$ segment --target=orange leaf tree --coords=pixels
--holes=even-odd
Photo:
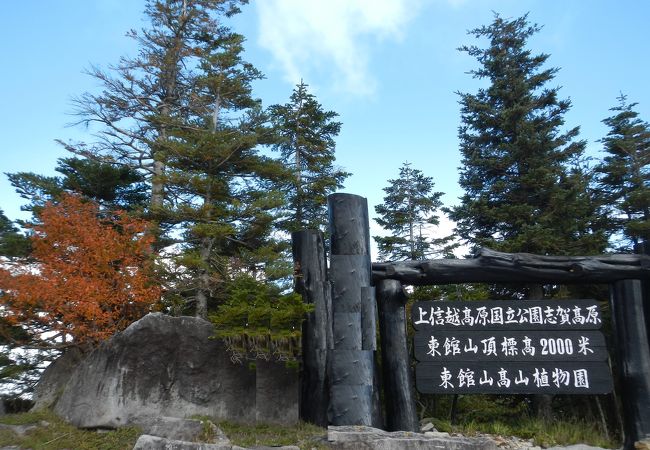
[[[150,254],[152,235],[147,232],[147,222],[129,217],[125,212],[101,213],[98,205],[75,195],[64,195],[58,204],[48,203],[40,214],[40,224],[33,227],[32,243],[34,264],[0,269],[0,314],[9,322],[22,327],[37,335],[41,342],[52,347],[75,345],[86,349],[92,347],[150,311],[160,298],[160,288],[152,280]]]

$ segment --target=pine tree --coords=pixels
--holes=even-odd
[[[218,46],[217,42],[229,30],[218,23],[213,15],[228,16],[239,12],[237,0],[147,0],[145,14],[151,24],[150,28],[141,31],[131,30],[127,35],[139,44],[139,56],[121,58],[118,64],[110,67],[108,72],[93,66],[87,73],[100,82],[103,88],[100,94],[86,93],[75,99],[76,113],[80,118],[79,123],[99,125],[98,141],[91,144],[79,143],[71,144],[61,143],[71,152],[95,159],[99,157],[143,171],[150,183],[150,209],[154,215],[162,212],[165,200],[165,170],[167,154],[173,153],[175,141],[170,135],[170,129],[177,126],[179,120],[195,114],[205,116],[220,106],[201,95],[206,86],[201,84],[196,72],[203,72],[206,57]]]
[[[147,189],[142,175],[130,167],[78,157],[59,158],[55,171],[62,175],[44,176],[29,172],[20,172],[7,174],[9,180],[21,197],[30,202],[21,209],[37,213],[48,201],[56,201],[64,193],[76,193],[96,202],[106,209],[140,210],[145,206],[147,198]]]
[[[29,340],[29,333],[21,327],[11,323],[4,317],[0,317],[0,387],[5,394],[12,393],[19,395],[27,392],[41,373],[37,369],[43,355],[32,352],[13,351]],[[2,210],[0,210],[0,270],[8,270],[17,261],[24,260],[31,252],[31,247],[28,237],[21,233],[12,221],[8,219]],[[3,301],[4,294],[0,287],[0,305]]]
[[[577,139],[578,127],[563,131],[564,116],[571,106],[569,100],[558,99],[559,88],[547,87],[559,69],[543,67],[549,56],[545,54],[533,55],[527,47],[527,40],[541,29],[538,25],[530,25],[526,16],[512,20],[503,19],[497,14],[492,24],[468,32],[478,38],[488,38],[488,47],[464,46],[458,49],[476,58],[481,66],[471,72],[475,78],[488,80],[488,87],[479,89],[476,94],[460,93],[461,119],[459,134],[463,158],[460,173],[460,184],[465,190],[459,206],[453,208],[451,216],[456,222],[459,235],[475,247],[486,246],[509,252],[527,252],[543,254],[592,254],[603,250],[604,234],[595,230],[596,207],[588,190],[589,175],[582,163],[585,143]]]
[[[138,56],[121,60],[107,71],[92,67],[90,74],[102,83],[103,89],[100,94],[85,94],[76,101],[80,123],[97,125],[99,140],[92,144],[65,144],[70,151],[88,158],[124,165],[137,170],[147,179],[149,186],[148,216],[159,224],[158,250],[176,238],[183,253],[174,257],[175,274],[167,274],[167,292],[176,300],[193,305],[195,314],[205,318],[210,301],[215,299],[225,283],[239,270],[258,270],[273,258],[274,243],[270,236],[274,212],[282,202],[281,196],[267,190],[285,175],[281,166],[258,152],[258,145],[270,142],[272,135],[264,126],[267,119],[263,113],[260,102],[252,97],[251,83],[263,75],[242,58],[244,38],[225,25],[222,21],[239,11],[238,6],[245,1],[229,0],[149,0],[145,12],[151,26],[141,32],[131,31],[128,35],[136,40],[140,49]]]
[[[11,220],[9,220],[0,208],[0,257],[10,258],[25,257],[29,254],[31,250],[29,240],[26,236],[20,233],[18,229]]]
[[[572,105],[568,99],[559,99],[559,87],[548,87],[559,69],[543,67],[550,55],[534,54],[527,47],[528,40],[540,30],[539,26],[529,23],[527,16],[508,21],[496,14],[492,24],[469,31],[476,38],[487,38],[488,47],[464,46],[458,49],[477,59],[479,68],[470,72],[474,78],[489,81],[487,88],[480,88],[476,94],[460,93],[462,123],[459,129],[462,163],[459,182],[465,191],[459,206],[453,208],[451,218],[456,221],[458,234],[474,247],[488,246],[503,251],[561,255],[601,253],[606,241],[597,216],[597,205],[588,189],[591,180],[583,158],[585,142],[578,139],[579,127],[564,130],[564,116]],[[540,284],[522,287],[491,287],[495,296],[536,299],[543,298],[545,289]],[[550,396],[533,396],[533,407],[540,418],[552,417]]]
[[[606,155],[596,170],[599,175],[598,184],[600,189],[599,193],[605,205],[609,207],[607,214],[612,220],[611,229],[615,236],[622,237],[632,245],[621,247],[626,251],[641,251],[643,243],[650,243],[650,124],[641,120],[638,113],[634,109],[636,103],[628,103],[626,95],[620,95],[618,106],[609,109],[615,114],[602,121],[610,128],[607,136],[602,141]]]
[[[438,255],[449,256],[452,248],[449,244],[450,238],[431,238],[432,229],[439,224],[438,211],[442,205],[440,198],[444,193],[433,191],[434,183],[432,177],[427,177],[419,170],[411,168],[410,164],[406,161],[400,169],[399,178],[388,180],[388,186],[383,189],[386,194],[384,198],[384,203],[376,206],[375,211],[380,217],[374,220],[385,229],[392,233],[388,236],[374,236],[378,246],[380,260],[422,260]]]
[[[340,133],[341,123],[334,120],[339,114],[332,111],[325,111],[314,95],[307,91],[308,85],[301,81],[294,89],[289,103],[282,105],[274,105],[270,107],[271,120],[279,137],[278,142],[273,146],[280,151],[282,162],[291,170],[291,176],[285,190],[287,198],[288,217],[283,221],[281,226],[288,231],[296,231],[302,229],[323,229],[326,223],[327,212],[326,208],[327,196],[342,187],[342,182],[349,174],[334,166],[335,138]]]

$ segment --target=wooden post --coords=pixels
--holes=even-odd
[[[374,298],[374,289],[371,285],[371,270],[368,211],[366,198],[349,194],[333,194],[328,197],[329,217],[331,236],[330,279],[332,287],[333,339],[334,347],[330,354],[330,422],[334,425],[353,425],[380,426],[378,395],[374,373],[374,353],[376,349],[375,328],[376,306]]]
[[[645,314],[646,330],[648,333],[648,339],[650,343],[650,277],[646,277],[642,282],[643,296],[643,301]],[[648,256],[650,256],[650,241],[644,241],[638,245],[637,253]]]
[[[407,345],[405,305],[407,298],[400,282],[395,280],[383,280],[377,284],[377,295],[379,311],[379,324],[380,328],[384,394],[386,409],[386,426],[388,431],[419,431],[419,423],[415,406],[414,387],[410,358]]]
[[[625,449],[634,449],[634,442],[650,438],[650,375],[650,350],[645,323],[641,282],[640,280],[624,280],[612,283],[611,296],[612,313],[617,341],[617,352],[620,375],[625,433]]]
[[[303,301],[314,305],[314,311],[308,314],[302,328],[302,358],[300,400],[300,419],[324,427],[328,425],[329,384],[327,377],[327,359],[328,349],[332,347],[332,333],[331,288],[327,278],[327,264],[322,233],[315,230],[304,230],[292,233],[292,250],[294,263],[295,291],[303,296]]]

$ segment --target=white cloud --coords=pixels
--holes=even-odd
[[[312,71],[329,72],[335,88],[344,92],[362,96],[372,94],[377,82],[369,72],[369,45],[383,39],[400,39],[407,24],[418,10],[422,0],[263,0],[255,3],[259,20],[259,44],[270,51],[289,82],[296,83],[302,78],[309,79]]]

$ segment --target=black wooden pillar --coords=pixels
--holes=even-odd
[[[327,378],[327,361],[328,349],[332,347],[332,330],[331,289],[327,276],[327,264],[322,233],[315,230],[305,230],[292,233],[292,250],[294,263],[295,291],[303,296],[303,301],[314,305],[314,311],[308,314],[302,328],[302,352],[303,364],[301,370],[300,410],[300,419],[321,426],[328,426],[327,412],[329,401],[329,384]]]
[[[413,376],[410,364],[411,359],[407,347],[407,340],[405,306],[407,297],[399,281],[386,279],[379,282],[376,286],[379,315],[384,396],[386,408],[386,428],[390,431],[419,431],[419,424],[415,404]]]
[[[646,279],[642,281],[643,297],[643,301],[645,313],[646,330],[648,333],[648,339],[650,342],[650,279],[646,278]],[[638,246],[636,250],[637,253],[650,256],[650,241],[642,241]]]
[[[371,285],[371,270],[369,224],[367,202],[365,198],[349,194],[333,194],[328,197],[329,219],[331,235],[330,280],[332,288],[333,334],[333,349],[330,354],[330,423],[334,425],[355,425],[378,426],[380,421],[378,392],[376,388],[374,353],[376,349],[376,308],[374,289]]]
[[[623,280],[612,284],[611,305],[617,341],[617,349],[623,408],[625,435],[625,449],[634,449],[634,442],[650,438],[650,350],[645,322],[641,280]]]

